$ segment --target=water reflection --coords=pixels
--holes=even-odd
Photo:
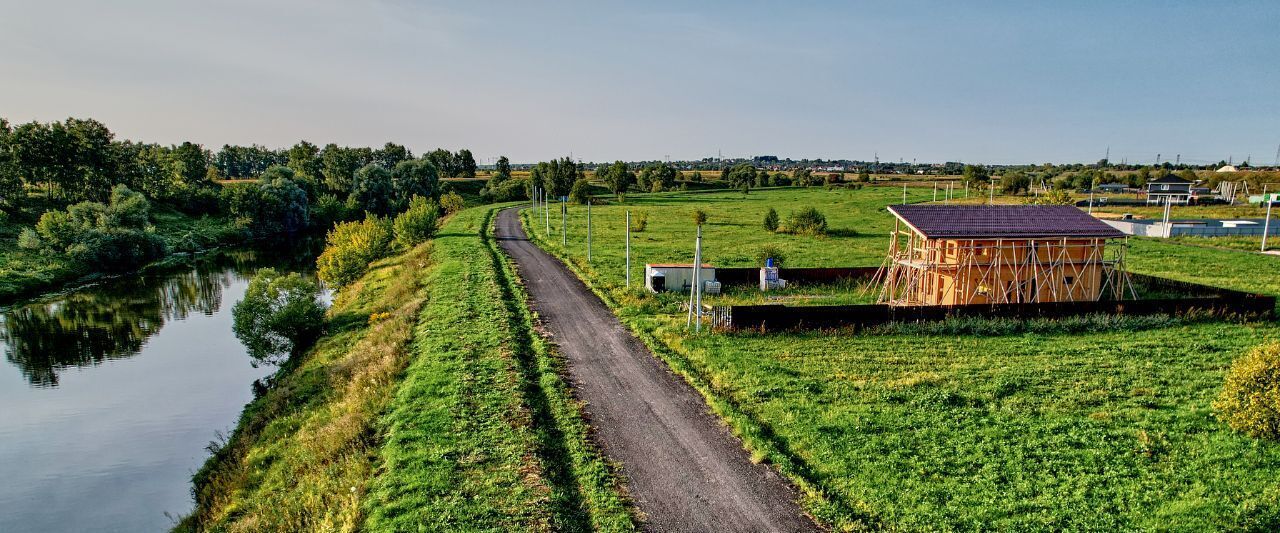
[[[16,367],[32,386],[53,387],[58,385],[59,373],[69,368],[97,365],[105,361],[130,357],[139,353],[147,339],[159,332],[166,322],[183,320],[193,313],[211,315],[222,307],[223,291],[238,277],[248,277],[265,259],[287,271],[310,271],[317,244],[310,240],[285,251],[260,247],[234,250],[205,257],[167,272],[114,281],[41,301],[15,307],[0,315],[0,342],[4,345],[6,359]]]

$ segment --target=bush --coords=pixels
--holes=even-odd
[[[696,209],[692,215],[693,221],[696,225],[700,226],[705,224],[707,220],[708,216],[704,210],[700,209]]]
[[[786,226],[787,231],[791,233],[810,235],[816,235],[825,233],[827,228],[827,222],[824,215],[814,207],[809,207],[793,213],[789,217]]]
[[[590,196],[590,182],[585,178],[580,178],[574,182],[570,192],[570,200],[576,204],[583,205],[588,203]]]
[[[1226,421],[1231,428],[1255,438],[1280,440],[1280,341],[1257,347],[1234,362],[1226,376],[1222,392],[1214,405],[1220,419]]]
[[[296,273],[282,275],[269,268],[258,272],[251,281],[243,299],[233,307],[233,331],[245,346],[256,363],[278,364],[310,347],[319,336],[323,328],[326,307],[320,300],[320,288],[316,283]]]
[[[773,232],[777,232],[779,225],[779,216],[774,208],[770,208],[765,215],[763,223],[763,228],[768,231]]]
[[[482,198],[487,202],[504,202],[529,199],[528,185],[529,181],[527,178],[511,178],[495,184],[492,179],[480,193]]]
[[[347,205],[332,194],[321,194],[310,207],[310,220],[313,225],[320,228],[330,228],[337,222],[348,220],[350,215]]]
[[[129,271],[165,254],[165,244],[149,224],[149,203],[142,194],[133,191],[119,184],[111,192],[109,203],[83,202],[71,206],[65,211],[49,211],[44,213],[33,227],[20,232],[18,240],[19,247],[53,254],[62,254],[91,268],[104,271]]]
[[[318,275],[321,280],[335,288],[341,288],[355,281],[366,271],[370,263],[388,255],[391,251],[394,238],[392,224],[389,219],[369,215],[362,221],[337,224],[326,236],[326,247],[317,260]]]
[[[465,208],[465,200],[457,193],[451,191],[441,196],[440,201],[440,205],[446,214],[453,214]]]
[[[644,232],[647,227],[647,211],[637,211],[631,218],[631,232]]]
[[[402,247],[409,248],[427,240],[435,234],[440,213],[439,208],[432,201],[427,198],[416,196],[411,199],[406,211],[396,217],[393,224],[396,243]]]
[[[774,266],[779,266],[786,261],[786,254],[779,246],[772,244],[764,244],[757,252],[755,257],[757,266],[765,266],[766,260],[772,258],[774,261]]]

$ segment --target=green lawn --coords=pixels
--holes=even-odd
[[[1229,362],[1259,342],[1280,340],[1276,323],[1177,322],[1112,327],[1091,333],[1025,333],[1006,335],[861,335],[844,332],[776,334],[688,334],[676,295],[655,296],[623,287],[622,210],[649,212],[648,229],[633,236],[633,283],[639,286],[643,262],[692,261],[691,211],[699,207],[709,214],[704,255],[715,266],[751,266],[756,249],[769,242],[785,249],[791,266],[855,266],[879,264],[892,222],[883,204],[901,201],[901,189],[873,188],[863,190],[787,189],[732,193],[646,195],[629,198],[625,205],[593,206],[593,261],[585,261],[585,208],[570,207],[569,247],[561,247],[558,220],[552,220],[553,239],[538,238],[539,244],[565,260],[599,292],[654,351],[702,392],[758,459],[773,463],[802,488],[804,504],[820,519],[838,528],[1062,530],[1205,529],[1275,530],[1280,522],[1280,445],[1236,435],[1213,416],[1211,406]],[[1280,258],[1136,238],[1128,257],[1133,271],[1234,288],[1280,295]],[[760,229],[765,210],[772,206],[782,215],[811,204],[824,212],[835,234],[823,237],[774,235]],[[544,221],[525,211],[525,225],[542,236]],[[911,191],[915,200],[927,199],[932,191]],[[735,291],[724,299],[751,298]]]

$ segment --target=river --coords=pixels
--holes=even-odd
[[[253,273],[261,267],[311,273],[318,248],[313,239],[299,239],[289,246],[266,249],[245,248],[212,254],[186,266],[113,280],[0,311],[0,347],[5,359],[0,365],[0,532],[163,531],[192,508],[190,477],[208,457],[207,444],[232,430],[244,405],[252,399],[252,382],[269,374],[273,368],[255,368],[232,332],[231,308],[241,299]]]

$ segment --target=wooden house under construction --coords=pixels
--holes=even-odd
[[[887,258],[878,274],[882,282],[878,302],[894,305],[951,305],[1113,300],[1137,298],[1124,268],[1125,234],[1072,206],[1040,205],[893,205],[887,209],[897,217]]]

